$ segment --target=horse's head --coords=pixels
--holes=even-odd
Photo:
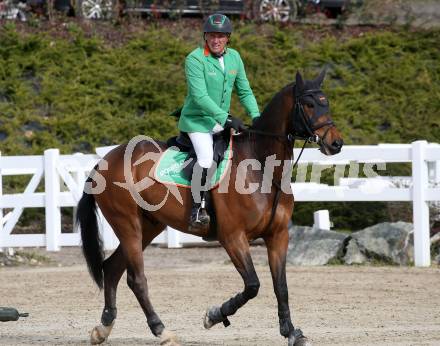
[[[317,78],[311,81],[304,81],[300,73],[296,73],[296,83],[294,88],[295,100],[293,123],[294,135],[307,138],[314,138],[320,147],[320,151],[326,155],[331,155],[339,153],[343,145],[343,141],[341,135],[335,126],[330,116],[330,106],[327,98],[321,89],[321,86],[325,76],[325,68]]]

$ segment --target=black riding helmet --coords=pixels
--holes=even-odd
[[[216,32],[225,33],[229,35],[232,33],[232,24],[229,18],[226,16],[222,14],[213,14],[208,17],[203,26],[203,32],[206,33]]]

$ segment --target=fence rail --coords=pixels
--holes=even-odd
[[[345,146],[339,155],[325,156],[315,149],[306,149],[299,162],[297,180],[292,185],[296,201],[412,201],[413,207],[415,266],[430,266],[429,212],[428,201],[440,201],[440,145],[421,141],[410,144],[381,144],[373,146]],[[0,156],[0,248],[13,247],[45,246],[49,251],[58,251],[61,246],[77,246],[81,243],[79,233],[61,233],[61,207],[75,208],[81,195],[86,176],[95,165],[112,147],[103,147],[96,150],[97,154],[86,154],[60,155],[58,149],[47,149],[42,156]],[[45,208],[45,232],[41,234],[11,234],[25,208]],[[372,165],[380,169],[387,163],[412,163],[412,177],[403,177],[408,181],[410,186],[395,187],[389,184],[389,177],[376,177]],[[170,228],[155,239],[153,243],[165,244],[171,247],[179,247],[186,243],[203,242],[200,238],[182,233]],[[23,175],[31,177],[23,193],[3,194],[2,176]],[[115,248],[119,242],[101,213],[100,218],[100,228],[106,250]],[[319,172],[330,167],[335,167],[335,185],[331,186],[319,183]],[[301,174],[309,164],[313,164],[312,173],[312,181],[305,182]],[[359,163],[365,163],[364,167],[373,177],[362,179],[358,178]],[[299,149],[294,149],[294,156],[299,155]],[[44,184],[44,192],[38,192],[37,188],[41,189]],[[349,170],[347,179],[345,173],[347,166]]]

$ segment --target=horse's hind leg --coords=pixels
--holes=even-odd
[[[103,265],[104,275],[104,290],[105,304],[101,318],[101,325],[95,327],[92,332],[91,337],[91,344],[98,344],[104,342],[108,337],[114,324],[114,321],[117,315],[116,302],[116,292],[119,281],[127,267],[127,263],[122,251],[121,245],[119,245],[112,255],[105,260]],[[144,218],[142,225],[142,249],[144,250],[158,234],[162,232],[165,226],[161,224],[152,223],[147,219]]]
[[[243,279],[245,287],[243,292],[239,293],[224,303],[219,307],[211,307],[206,313],[204,321],[204,327],[208,329],[221,321],[227,327],[229,324],[228,316],[235,314],[235,312],[251,299],[257,296],[260,285],[252,260],[250,253],[248,242],[244,233],[239,238],[222,241],[222,244],[229,255],[233,263]]]
[[[154,310],[148,295],[148,288],[147,279],[144,273],[143,251],[141,243],[137,232],[131,231],[124,232],[125,237],[121,239],[121,244],[127,265],[127,283],[128,285],[135,295],[145,314],[149,328],[154,335],[161,338],[161,345],[174,346],[178,346],[175,336],[170,332],[166,330],[164,325]]]
[[[117,312],[116,305],[116,292],[118,283],[122,275],[126,268],[126,264],[124,256],[123,257],[121,246],[118,246],[112,255],[104,261],[103,265],[104,277],[104,290],[105,304],[101,318],[101,325],[96,326],[91,333],[91,344],[99,344],[105,341],[108,337],[113,327]]]

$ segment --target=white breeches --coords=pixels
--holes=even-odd
[[[213,134],[222,131],[223,127],[217,124],[210,133],[205,133],[197,132],[187,133],[192,143],[196,153],[197,159],[198,164],[203,168],[211,168],[213,161]]]

